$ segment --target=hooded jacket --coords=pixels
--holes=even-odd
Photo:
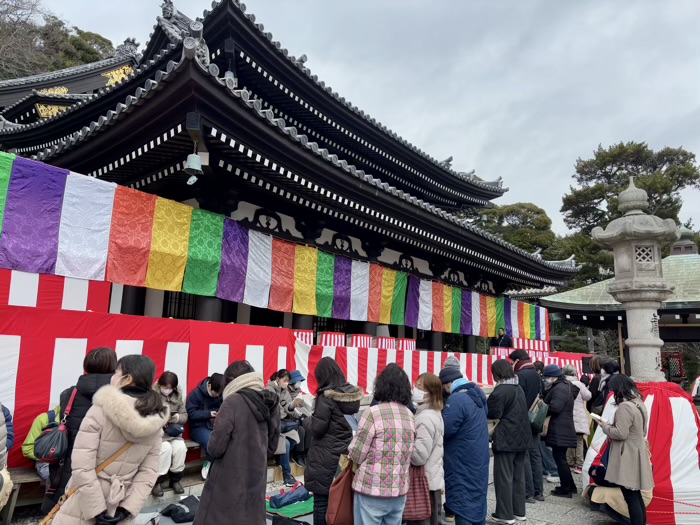
[[[463,378],[452,383],[452,390],[443,412],[444,426],[444,459],[446,502],[448,508],[458,515],[473,523],[480,523],[485,520],[487,512],[487,498],[490,456],[487,417],[487,400],[482,390],[476,385]]]
[[[119,506],[123,508],[132,516],[126,520],[121,521],[119,525],[132,525],[145,503],[158,476],[162,429],[170,417],[167,408],[144,417],[135,409],[136,398],[111,385],[102,388],[94,395],[93,404],[84,418],[75,441],[72,457],[72,475],[66,490],[77,487],[77,492],[64,503],[51,525],[89,525],[94,523],[94,517],[105,511],[111,517]],[[96,475],[96,468],[120,450],[127,443],[131,443],[130,447],[102,472]]]
[[[268,382],[266,389],[277,397],[278,401],[280,420],[287,419],[295,419],[295,413],[291,394],[286,388],[282,389],[275,380]],[[280,435],[276,450],[276,454],[284,454],[286,450],[286,446],[285,439],[288,438],[292,440],[296,443],[300,443],[300,437],[297,430],[292,430]]]
[[[548,432],[545,438],[546,444],[551,447],[558,446],[556,447],[575,448],[577,445],[577,438],[573,412],[574,410],[574,400],[578,396],[579,390],[577,386],[573,385],[562,375],[554,382],[549,385],[546,390],[544,401],[549,407],[548,413],[550,417]]]
[[[42,504],[42,512],[46,514],[50,512],[64,493],[72,472],[72,457],[73,445],[83,420],[93,403],[93,397],[100,388],[110,384],[112,374],[88,374],[79,377],[75,387],[68,388],[60,394],[60,413],[64,414],[74,389],[77,391],[70,413],[67,417],[66,422],[68,433],[68,448],[63,463],[49,465],[49,485],[55,492],[47,491]]]
[[[416,439],[411,460],[412,465],[425,466],[425,471],[431,491],[444,489],[444,469],[443,465],[444,447],[444,423],[441,413],[437,410],[430,408],[428,403],[422,403],[418,406],[415,420],[416,428]]]
[[[211,416],[211,412],[216,411],[218,412],[223,402],[222,396],[212,398],[207,389],[209,378],[206,378],[189,394],[186,405],[186,410],[189,418],[191,431],[197,428],[205,427],[210,430],[215,426]]]
[[[204,487],[194,525],[224,524],[229,525],[253,525],[265,523],[265,494],[267,474],[267,459],[276,446],[279,435],[279,410],[276,396],[263,388],[263,376],[254,372],[239,376],[226,386],[222,396],[223,400],[208,446],[208,452],[215,458]]]
[[[179,386],[168,396],[164,396],[160,391],[160,385],[156,383],[153,388],[163,398],[164,405],[168,407],[170,415],[169,423],[180,425],[184,426],[188,419],[188,415],[186,410],[182,392]],[[182,436],[178,437],[172,437],[164,433],[163,437],[163,441],[171,441],[175,439],[182,439]]]
[[[590,431],[590,423],[585,403],[591,399],[591,393],[585,385],[574,376],[565,376],[568,381],[579,389],[579,395],[575,398],[574,405],[574,423],[577,435],[578,434],[588,435]]]
[[[313,440],[307,456],[307,465],[305,471],[305,483],[308,490],[315,494],[327,495],[336,473],[340,456],[347,453],[353,434],[345,415],[352,415],[358,412],[363,395],[363,391],[357,387],[349,384],[345,384],[336,388],[328,388],[318,392],[314,411],[310,423]]]

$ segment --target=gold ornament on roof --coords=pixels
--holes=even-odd
[[[55,116],[67,109],[67,106],[48,105],[42,104],[35,104],[36,109],[39,116],[42,119],[50,118]]]
[[[105,87],[110,87],[119,83],[126,79],[135,72],[131,65],[126,65],[116,69],[102,74],[102,76],[108,79],[107,83]]]
[[[47,88],[40,90],[37,91],[37,94],[44,95],[52,95],[56,94],[58,95],[67,94],[69,90],[67,89],[69,88],[61,86],[57,86],[55,87]]]

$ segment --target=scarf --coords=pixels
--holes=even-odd
[[[235,393],[239,392],[244,389],[250,389],[254,391],[261,392],[264,388],[264,382],[262,374],[255,372],[244,374],[231,381],[225,388],[223,394],[224,399]]]
[[[524,360],[519,360],[515,365],[514,370],[517,374],[520,370],[524,369],[528,369],[535,368],[533,363],[532,363],[531,359],[526,359]]]
[[[503,379],[499,381],[496,382],[496,386],[501,385],[507,384],[512,385],[518,385],[519,381],[518,376],[515,376],[515,377],[507,379]]]

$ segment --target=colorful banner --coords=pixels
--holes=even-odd
[[[504,298],[496,298],[420,278],[377,264],[336,256],[305,245],[286,242],[247,228],[234,220],[157,197],[6,154],[0,154],[0,268],[36,273],[62,275],[85,280],[106,280],[114,283],[216,297],[261,308],[355,321],[412,326],[424,330],[494,337],[501,326],[513,337],[548,339],[547,310]]]

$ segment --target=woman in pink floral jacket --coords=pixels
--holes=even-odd
[[[376,380],[374,391],[374,398],[378,403],[364,411],[356,434],[349,448],[349,459],[356,464],[358,468],[353,482],[354,495],[354,525],[401,525],[403,512],[409,487],[409,467],[415,439],[415,429],[414,416],[407,407],[411,400],[411,386],[407,374],[397,365],[392,363],[388,365]]]

